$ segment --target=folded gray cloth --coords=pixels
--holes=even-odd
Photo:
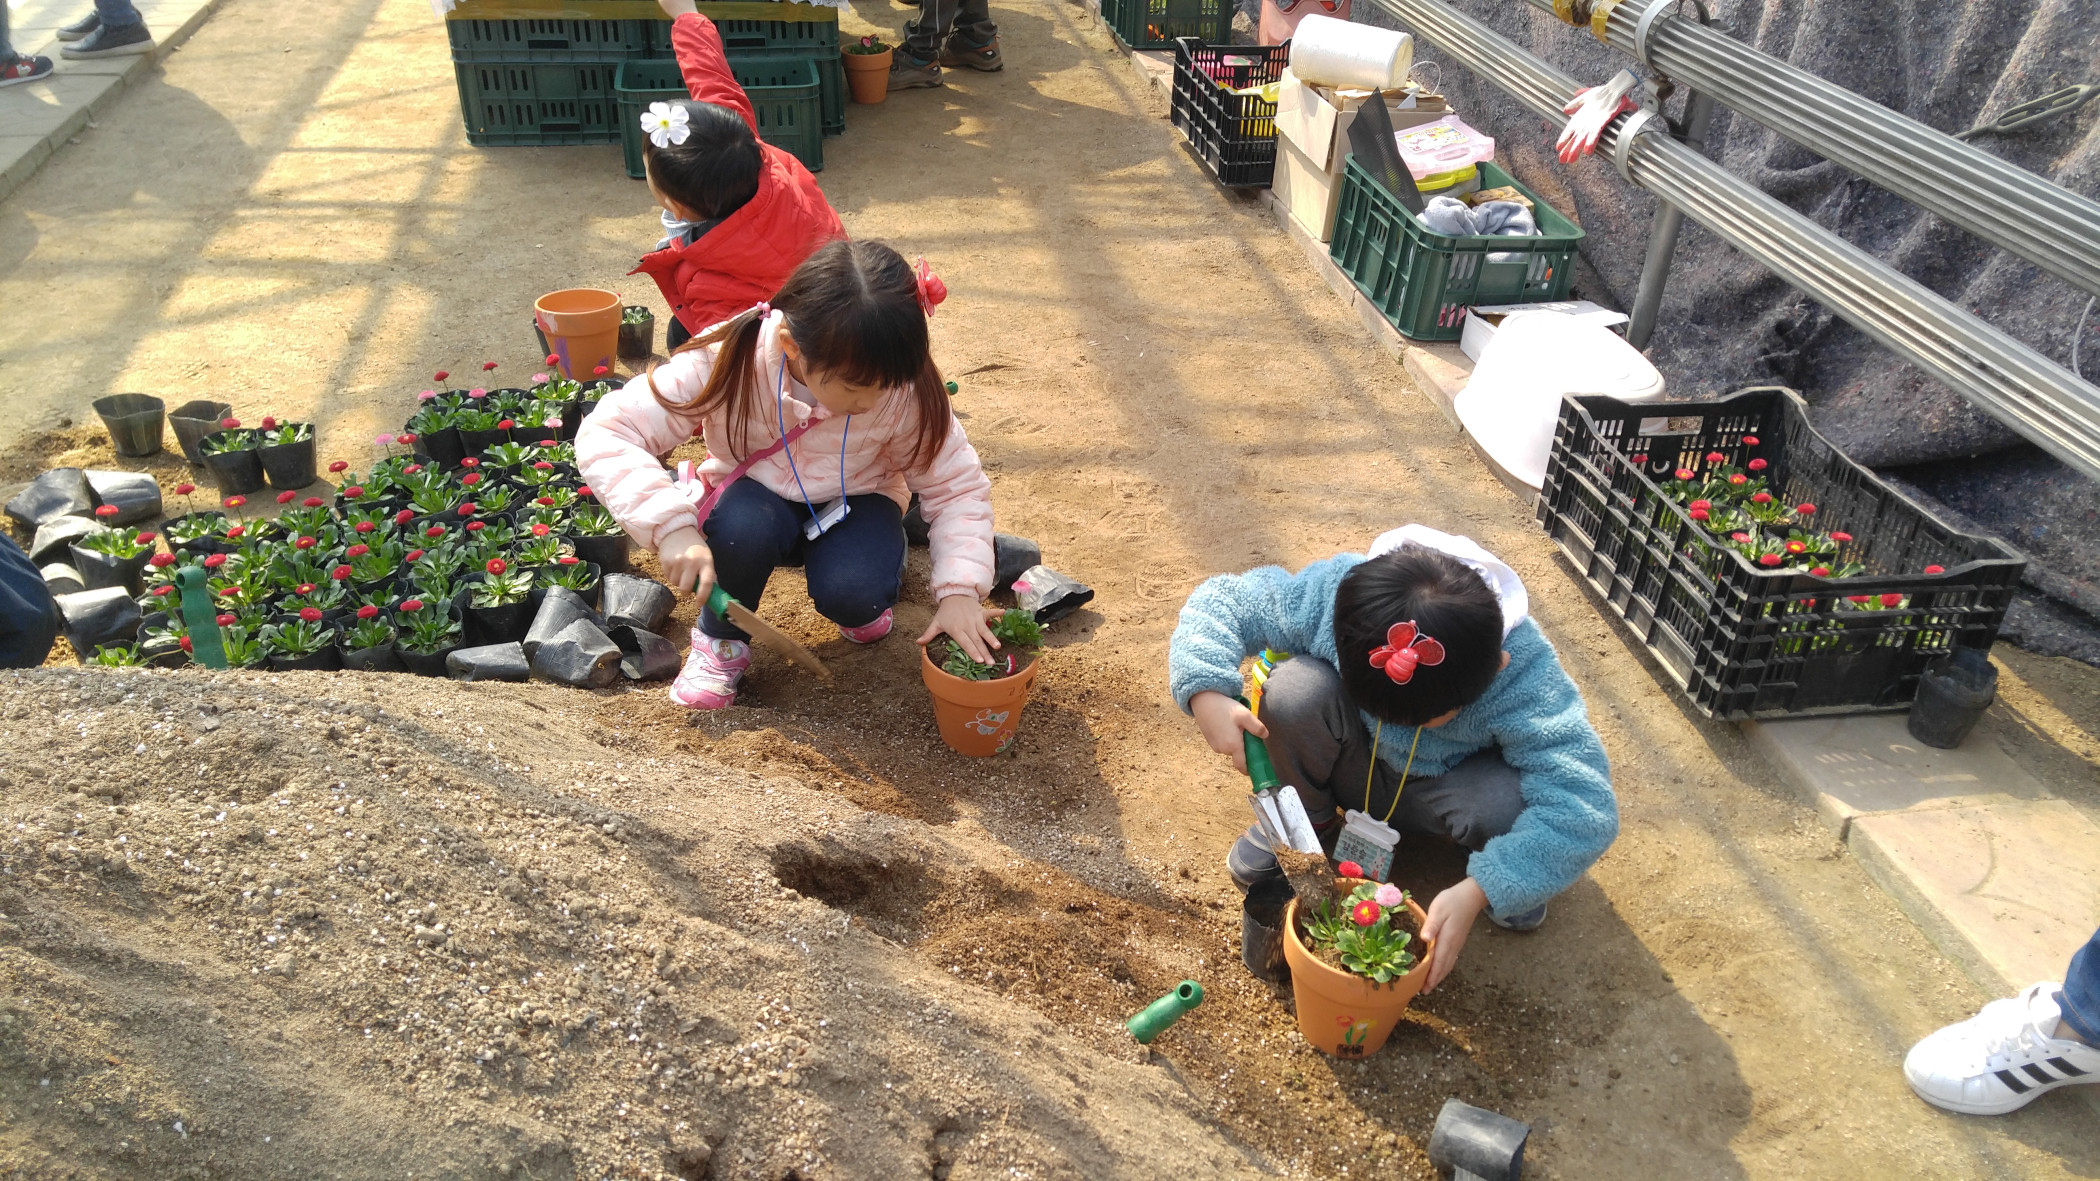
[[[1531,211],[1516,202],[1491,201],[1474,208],[1456,198],[1440,195],[1429,200],[1420,216],[1421,222],[1432,231],[1450,236],[1537,236],[1539,232]]]

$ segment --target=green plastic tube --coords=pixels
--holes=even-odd
[[[228,667],[204,570],[197,566],[187,566],[178,572],[177,577],[184,625],[192,646],[191,660],[202,667],[222,670]]]
[[[1204,997],[1203,987],[1195,980],[1184,980],[1177,988],[1151,1003],[1125,1022],[1126,1026],[1139,1044],[1149,1044],[1185,1014],[1199,1005]]]

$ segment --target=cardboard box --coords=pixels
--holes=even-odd
[[[1271,191],[1304,230],[1323,243],[1330,241],[1337,217],[1342,176],[1321,167],[1290,141],[1279,138],[1277,155]]]
[[[1275,121],[1279,139],[1295,145],[1305,156],[1329,172],[1339,175],[1350,152],[1347,133],[1361,103],[1337,99],[1332,90],[1303,83],[1286,68],[1279,79],[1278,109]],[[1433,122],[1452,113],[1441,96],[1431,95],[1417,99],[1413,96],[1398,101],[1388,99],[1387,108],[1396,131]]]
[[[1464,321],[1460,347],[1468,357],[1478,362],[1499,325],[1510,315],[1536,313],[1559,314],[1608,327],[1615,327],[1627,323],[1629,318],[1626,314],[1610,310],[1587,300],[1574,300],[1527,304],[1480,306],[1470,308]]]

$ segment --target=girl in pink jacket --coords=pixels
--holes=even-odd
[[[671,586],[706,597],[716,580],[736,600],[755,609],[775,567],[801,560],[813,603],[850,641],[870,645],[890,632],[907,550],[901,515],[914,492],[929,526],[936,614],[918,644],[946,633],[979,661],[997,647],[981,605],[993,582],[993,529],[988,478],[954,415],[929,347],[927,318],[945,293],[938,280],[882,243],[833,241],[809,257],[771,300],[711,328],[602,403],[575,438],[579,467],[599,499],[637,541],[657,551]],[[669,691],[673,700],[694,709],[728,707],[751,660],[746,633],[704,610],[684,669]],[[693,483],[675,482],[659,458],[698,433],[710,452]]]

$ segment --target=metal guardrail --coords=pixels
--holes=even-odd
[[[1607,43],[1786,138],[2088,292],[2100,294],[2100,204],[1740,42],[1714,28],[1668,12],[1678,0],[1621,0],[1607,12]],[[1552,12],[1554,0],[1528,0],[1535,6]]]
[[[1600,139],[1600,149],[1631,183],[1649,190],[1813,298],[1872,338],[2091,479],[2100,480],[2100,389],[1756,189],[1667,134],[1642,134],[1660,123],[1637,114],[1620,120]],[[1380,8],[1551,123],[1563,122],[1562,108],[1577,89],[1576,80],[1440,0],[1370,0]]]

